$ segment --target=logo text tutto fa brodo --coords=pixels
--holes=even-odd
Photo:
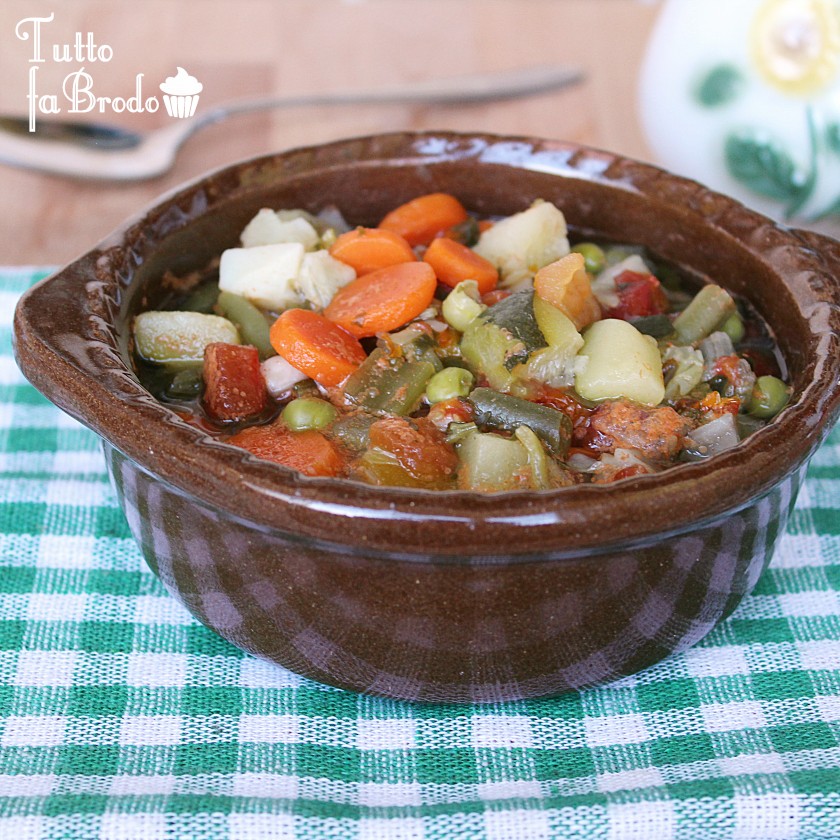
[[[143,88],[143,73],[136,74],[133,94],[125,97],[98,96],[94,88],[94,78],[87,68],[92,65],[106,64],[112,60],[115,52],[110,45],[97,43],[92,32],[76,32],[72,43],[53,43],[48,47],[44,45],[44,36],[56,16],[52,13],[47,17],[34,16],[21,19],[16,25],[15,32],[18,39],[33,42],[29,58],[28,87],[26,97],[28,105],[29,131],[36,132],[38,115],[101,113],[153,113],[158,111],[161,104],[157,95],[145,95]],[[171,117],[186,118],[193,116],[203,85],[183,68],[178,66],[176,75],[168,77],[160,86],[166,110]],[[59,64],[78,65],[64,76],[60,91],[40,91],[38,83],[38,70],[49,60]]]

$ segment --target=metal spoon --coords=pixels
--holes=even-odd
[[[174,166],[177,153],[184,142],[200,129],[238,114],[270,109],[323,106],[382,104],[418,104],[461,105],[528,96],[579,83],[584,75],[577,68],[537,66],[485,74],[422,81],[405,87],[241,100],[219,105],[197,117],[177,122],[142,134],[103,124],[37,119],[35,132],[30,133],[28,117],[0,116],[0,163],[78,178],[126,181],[149,179],[162,175]]]

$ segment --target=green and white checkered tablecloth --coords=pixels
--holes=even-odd
[[[10,326],[15,301],[38,271],[0,269],[0,839],[95,838],[130,840],[308,838],[421,840],[575,838],[614,840],[779,840],[840,838],[840,426],[815,457],[789,528],[769,570],[733,617],[695,648],[630,679],[557,699],[492,706],[424,706],[369,698],[319,685],[247,656],[199,625],[171,598],[145,565],[117,506],[95,436],[57,410],[24,381],[10,354]]]

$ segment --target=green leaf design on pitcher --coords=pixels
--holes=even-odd
[[[809,142],[809,161],[807,169],[798,166],[789,152],[780,144],[764,134],[748,129],[730,134],[724,143],[724,155],[726,166],[732,176],[757,194],[786,203],[785,216],[792,217],[803,207],[813,193],[818,177],[818,149],[815,122],[812,110],[808,107],[806,114]]]
[[[791,157],[782,147],[770,140],[755,136],[749,132],[741,132],[730,135],[726,141],[724,151],[727,168],[732,176],[758,194],[782,201],[788,202],[798,198],[806,179],[803,173],[799,170]]]
[[[734,66],[730,64],[720,64],[712,68],[700,81],[694,91],[694,96],[697,102],[704,107],[711,108],[727,104],[737,98],[743,86],[743,77],[741,72]]]

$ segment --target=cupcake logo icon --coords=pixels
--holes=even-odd
[[[185,69],[179,66],[176,75],[168,77],[160,86],[163,96],[165,106],[168,113],[171,117],[182,118],[188,118],[194,115],[203,86],[195,77],[190,75]]]

